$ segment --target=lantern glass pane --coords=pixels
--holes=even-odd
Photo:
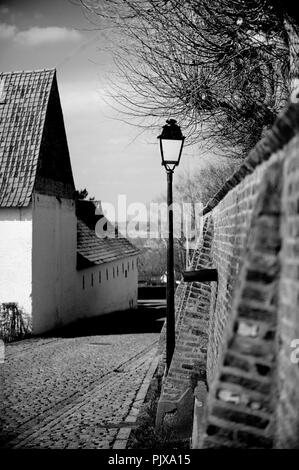
[[[164,161],[167,162],[167,161],[178,162],[182,141],[180,140],[174,140],[162,139],[163,152],[164,156]]]

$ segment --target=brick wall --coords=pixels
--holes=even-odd
[[[208,396],[201,427],[204,431],[197,435],[197,447],[298,447],[299,425],[299,367],[290,360],[292,349],[290,344],[293,339],[299,338],[299,242],[299,105],[290,105],[278,119],[272,128],[251,152],[241,167],[207,205],[204,211],[204,230],[195,253],[192,268],[212,267],[218,270],[218,282],[182,284],[176,294],[177,335],[175,352],[169,372],[164,382],[161,399],[177,402],[187,389],[194,386],[199,381],[206,381]]]
[[[278,253],[280,249],[280,201],[281,163],[276,158],[264,169],[253,208],[244,219],[242,247],[234,258],[225,256],[225,260],[232,259],[230,269],[223,259],[222,269],[229,273],[233,282],[229,282],[225,288],[219,284],[219,289],[224,297],[218,298],[214,314],[216,319],[214,330],[219,334],[213,335],[209,343],[208,366],[210,370],[210,382],[211,387],[208,399],[206,434],[204,441],[204,447],[271,447],[273,443],[274,410],[273,391],[275,384],[275,358],[277,314],[277,297],[279,266]],[[246,186],[254,176],[243,183]],[[236,246],[234,241],[230,246]],[[215,239],[215,246],[219,245]]]
[[[278,355],[277,360],[278,380],[277,395],[278,399],[276,437],[276,447],[283,448],[299,448],[299,364],[291,362],[290,358],[295,349],[290,346],[292,341],[299,338],[299,156],[298,152],[299,146],[299,136],[286,149],[287,157],[283,171],[283,180],[281,230],[282,245],[280,256],[281,270],[280,274],[278,324]],[[298,352],[295,359],[299,360]]]
[[[165,399],[174,401],[179,400],[180,397],[190,385],[190,382],[197,376],[205,381],[206,369],[206,358],[208,338],[208,314],[211,288],[210,283],[205,283],[193,282],[188,285],[183,283],[180,286],[176,296],[176,350],[166,379],[163,386],[163,395]],[[192,269],[210,266],[212,262],[210,254],[213,231],[212,221],[210,217],[206,217],[205,223],[203,229],[203,237],[201,241],[200,246],[194,253],[192,261]]]

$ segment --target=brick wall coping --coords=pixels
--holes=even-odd
[[[253,172],[255,168],[263,162],[269,159],[271,155],[284,147],[299,130],[299,104],[291,103],[277,118],[271,129],[264,136],[249,153],[243,163],[238,169],[226,182],[216,194],[209,201],[203,210],[203,215],[208,213],[225,197],[228,192],[239,184],[245,177]]]

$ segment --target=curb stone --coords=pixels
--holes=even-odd
[[[147,393],[153,376],[157,368],[159,360],[159,355],[156,355],[153,359],[140,388],[132,405],[132,407],[128,415],[124,421],[132,424],[136,423],[141,407],[144,402]],[[133,427],[127,427],[119,430],[114,443],[112,449],[126,449],[127,444]]]

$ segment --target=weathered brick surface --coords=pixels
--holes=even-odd
[[[199,380],[206,380],[206,357],[208,338],[208,320],[211,288],[210,283],[202,282],[194,282],[189,284],[183,283],[179,286],[176,296],[177,301],[176,324],[176,344],[175,353],[166,379],[163,386],[162,395],[162,399],[176,402],[191,384],[195,377]],[[192,261],[192,269],[198,269],[201,267],[211,267],[212,263],[210,253],[213,234],[213,225],[211,217],[207,217],[203,229],[203,236],[199,247],[194,253]],[[179,299],[180,294],[184,294]]]
[[[196,380],[208,378],[208,383],[212,382],[224,342],[223,337],[227,324],[231,317],[233,293],[238,283],[238,275],[241,267],[254,205],[262,176],[267,170],[270,163],[266,161],[254,174],[247,177],[242,185],[237,185],[212,212],[204,216],[204,224],[203,235],[194,254],[192,265],[192,269],[215,267],[218,271],[218,282],[196,283],[181,283],[176,292],[176,349],[168,375],[163,388],[163,397],[168,400],[176,401],[187,388]],[[165,351],[165,330],[160,336],[160,352]]]
[[[182,284],[177,292],[177,343],[172,363],[163,388],[164,396],[175,401],[194,379],[201,380],[206,376],[209,390],[204,424],[205,434],[200,435],[200,446],[209,447],[299,448],[299,367],[297,363],[299,352],[295,354],[291,342],[299,337],[299,105],[290,105],[281,115],[273,127],[249,155],[244,164],[213,199],[204,210],[205,227],[210,226],[209,234],[206,229],[196,251],[192,268],[201,267],[212,267],[218,270],[218,283]],[[291,353],[296,361],[291,361]]]
[[[282,247],[280,255],[281,271],[280,276],[278,324],[279,335],[277,339],[278,353],[277,371],[278,389],[277,394],[278,398],[277,415],[276,446],[280,448],[299,448],[299,364],[291,361],[291,354],[295,351],[291,346],[292,341],[299,338],[299,152],[299,135],[295,140],[286,150],[288,157],[284,166],[283,180],[284,184],[282,199],[282,214],[281,229]],[[295,357],[299,361],[299,352]]]
[[[276,339],[275,334],[268,334],[276,330],[278,305],[279,261],[278,254],[281,246],[280,229],[280,214],[282,161],[279,155],[271,161],[261,179],[248,231],[242,254],[242,266],[238,273],[238,282],[231,290],[230,312],[227,316],[227,328],[221,331],[222,342],[212,338],[209,343],[211,353],[208,357],[208,369],[210,360],[210,380],[211,388],[208,400],[206,437],[210,447],[215,437],[215,446],[248,447],[271,447],[273,443],[275,419],[275,402],[272,397],[276,387],[275,379]],[[227,305],[223,299],[218,299],[214,314],[218,324],[221,313],[217,308],[219,303],[228,312]],[[216,431],[213,423],[216,417],[218,425]],[[236,271],[232,270],[232,278],[236,279]],[[229,287],[222,290],[227,294]]]

